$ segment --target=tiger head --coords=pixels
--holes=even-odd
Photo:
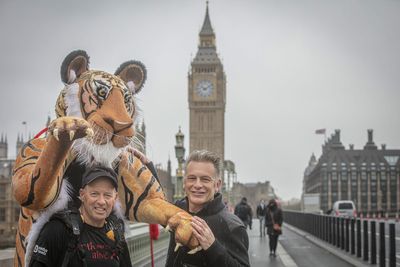
[[[134,97],[142,88],[146,78],[146,70],[143,64],[137,61],[129,61],[122,64],[117,70],[114,75],[103,71],[93,70],[89,70],[89,57],[85,51],[78,50],[70,53],[64,60],[61,67],[61,78],[65,85],[57,100],[56,107],[56,113],[57,117],[69,116],[82,118],[89,122],[94,132],[93,138],[84,138],[76,140],[73,145],[73,149],[77,154],[79,160],[86,164],[95,163],[100,163],[110,166],[111,164],[124,149],[134,144],[135,138],[134,120],[137,113],[137,109],[135,105]]]

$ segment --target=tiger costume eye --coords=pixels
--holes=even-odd
[[[107,94],[107,89],[103,88],[105,87],[100,87],[98,88],[97,89],[97,95],[102,98],[105,98]]]

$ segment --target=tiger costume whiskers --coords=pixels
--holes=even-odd
[[[196,251],[200,245],[192,233],[192,229],[190,225],[191,215],[166,201],[160,185],[145,165],[131,153],[130,149],[135,142],[134,120],[137,113],[133,96],[141,90],[146,78],[146,70],[141,62],[131,61],[123,63],[113,75],[103,71],[89,70],[89,58],[86,52],[78,50],[70,53],[64,60],[61,67],[61,77],[65,85],[57,100],[56,107],[57,119],[51,122],[46,138],[33,139],[24,145],[17,157],[12,180],[14,197],[22,206],[18,227],[16,242],[16,254],[14,266],[24,266],[29,264],[29,250],[37,235],[43,225],[54,212],[65,207],[67,196],[76,202],[78,190],[81,184],[81,177],[86,168],[94,164],[99,164],[114,168],[118,176],[119,189],[118,193],[123,215],[129,220],[167,225],[174,229],[177,242],[187,245]],[[71,185],[71,191],[63,189],[67,183]],[[31,229],[35,229],[34,234],[30,234]]]

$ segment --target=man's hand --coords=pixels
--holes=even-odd
[[[193,216],[191,224],[193,228],[193,232],[203,250],[207,250],[214,242],[215,238],[211,230],[207,224],[204,220],[196,216]]]

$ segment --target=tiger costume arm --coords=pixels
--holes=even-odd
[[[119,198],[124,207],[126,217],[133,221],[152,223],[159,224],[167,226],[175,231],[177,242],[184,244],[191,248],[198,248],[198,241],[191,233],[192,229],[190,224],[192,216],[185,211],[169,203],[165,200],[165,196],[160,185],[149,169],[137,158],[128,153],[122,156],[119,168]],[[135,193],[140,192],[139,194]]]
[[[22,148],[16,160],[13,174],[12,183],[13,193],[15,198],[20,205],[31,210],[41,210],[46,208],[54,202],[59,194],[61,187],[61,180],[68,165],[67,160],[73,141],[88,135],[93,135],[93,132],[88,123],[84,119],[69,117],[62,117],[52,122],[49,128],[49,134],[46,139],[34,139],[25,144]]]

